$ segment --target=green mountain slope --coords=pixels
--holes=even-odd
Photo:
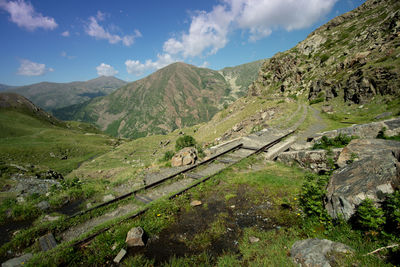
[[[114,135],[135,138],[145,136],[149,134],[160,134],[169,132],[175,129],[210,120],[225,100],[229,99],[230,88],[222,75],[215,71],[182,63],[174,63],[141,80],[126,85],[108,96],[92,100],[86,105],[74,107],[72,118],[95,123],[108,133]],[[68,109],[60,111],[54,113],[65,120]]]
[[[53,109],[60,108],[67,106],[84,102],[95,97],[107,95],[126,84],[126,82],[113,77],[107,77],[103,76],[88,81],[82,82],[60,83],[43,82],[35,84],[7,89],[7,90],[24,96],[29,99],[34,103],[44,109],[49,111]]]
[[[333,104],[338,109],[343,109],[338,103],[361,104],[368,104],[375,100],[377,105],[396,100],[400,94],[400,2],[391,0],[369,1],[352,11],[335,18],[312,33],[295,47],[283,53],[279,53],[264,63],[257,79],[249,88],[249,94],[257,96],[304,96],[312,103],[327,101],[325,105]]]
[[[58,120],[33,104],[24,97],[13,93],[0,93],[0,164],[36,165],[44,169],[49,168],[65,174],[76,168],[78,164],[94,156],[107,151],[112,147],[112,138],[104,135],[97,129],[92,126],[85,123],[70,122],[66,123]]]

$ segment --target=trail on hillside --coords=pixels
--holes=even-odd
[[[307,140],[307,138],[323,130],[327,127],[327,125],[321,117],[320,115],[320,111],[310,106],[306,106],[304,107],[308,109],[313,112],[312,113],[313,119],[314,120],[310,126],[304,131],[299,133],[298,136],[297,143],[301,144],[305,144]]]

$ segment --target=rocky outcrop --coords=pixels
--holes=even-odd
[[[197,154],[198,154],[196,149],[193,147],[186,147],[181,150],[176,154],[175,154],[171,160],[171,164],[173,167],[177,167],[182,166],[195,164],[198,158]]]
[[[341,261],[348,255],[353,253],[351,248],[341,243],[335,242],[325,239],[319,239],[315,238],[313,239],[309,239],[298,241],[294,243],[291,249],[290,254],[294,261],[296,263],[303,267],[319,267],[340,266]]]
[[[249,87],[248,95],[257,96],[280,97],[307,94],[310,101],[317,99],[323,101],[328,101],[337,97],[342,97],[343,101],[360,104],[368,102],[376,95],[384,95],[392,99],[400,96],[400,68],[398,62],[399,53],[397,48],[400,40],[400,2],[392,0],[384,0],[380,1],[368,0],[364,4],[352,11],[339,16],[317,29],[295,47],[282,53],[278,53],[264,63],[260,69],[258,78]]]
[[[314,82],[313,81],[312,85],[309,90],[309,94],[308,99],[313,100],[320,98],[323,100],[330,100],[334,98],[335,97],[337,97],[340,89],[340,84],[335,83],[332,81],[320,80],[318,80]]]
[[[333,162],[336,162],[342,149],[338,148],[332,150],[332,154],[328,153],[328,151],[324,150],[310,150],[290,151],[282,153],[278,156],[277,160],[286,164],[290,165],[293,163],[297,163],[301,167],[312,171],[318,173],[323,173],[328,171],[333,167],[328,164],[328,158],[331,158]]]
[[[319,133],[309,138],[309,141],[315,142],[319,140],[324,136],[331,138],[338,136],[340,134],[350,136],[356,136],[362,139],[369,138],[375,138],[382,129],[385,128],[387,129],[385,133],[388,136],[394,136],[400,134],[400,118],[391,119],[379,122],[375,122],[366,124],[355,125],[350,127],[342,128],[336,130]]]
[[[341,168],[334,172],[328,184],[326,198],[326,208],[331,217],[336,218],[340,216],[347,220],[354,214],[356,208],[361,202],[367,198],[371,199],[377,204],[382,201],[387,193],[392,193],[400,187],[400,142],[387,140],[353,140],[338,158],[342,166],[346,163],[347,159],[351,153],[355,153],[359,159]]]
[[[39,179],[35,177],[28,177],[21,175],[17,175],[15,176],[10,179],[16,182],[16,186],[11,187],[11,188],[7,191],[16,193],[19,196],[28,196],[34,194],[45,194],[51,190],[52,186],[59,187],[61,187],[60,183],[57,181],[50,179]]]

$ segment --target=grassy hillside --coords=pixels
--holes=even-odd
[[[50,168],[61,173],[66,174],[78,166],[79,163],[99,154],[109,150],[115,140],[102,134],[94,127],[85,123],[69,122],[61,122],[38,108],[21,96],[10,94],[0,94],[0,160],[3,164],[38,165],[44,168]]]

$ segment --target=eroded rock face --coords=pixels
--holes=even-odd
[[[290,164],[294,162],[298,164],[300,167],[311,170],[317,173],[326,172],[330,170],[330,167],[328,163],[328,158],[332,158],[335,163],[342,149],[338,148],[332,150],[332,155],[328,155],[328,151],[324,150],[311,150],[291,151],[282,153],[278,156],[277,160],[286,164]]]
[[[340,260],[346,256],[352,253],[352,249],[349,247],[341,243],[335,242],[325,239],[319,239],[315,238],[313,239],[307,239],[295,242],[292,247],[290,252],[291,256],[296,263],[303,267],[319,267],[340,266]]]
[[[175,155],[174,156],[171,161],[171,164],[173,167],[177,167],[182,166],[195,164],[198,158],[197,154],[197,150],[193,147],[186,147],[181,150]]]
[[[334,218],[341,216],[347,220],[354,214],[356,208],[364,199],[368,198],[372,200],[377,204],[384,199],[386,193],[394,193],[394,190],[399,189],[400,183],[400,142],[387,140],[375,140],[367,139],[365,140],[354,140],[343,151],[339,158],[339,162],[343,167],[334,172],[327,187],[326,202],[325,206],[329,214]],[[347,159],[351,153],[356,153],[359,158],[351,164],[345,165]]]

